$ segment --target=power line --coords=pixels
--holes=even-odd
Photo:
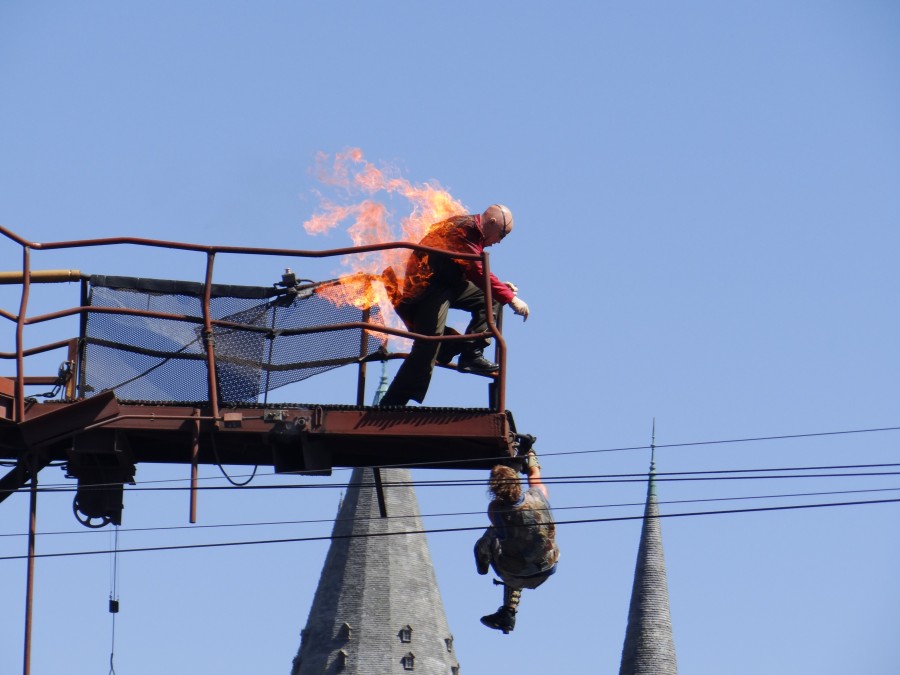
[[[427,529],[393,532],[322,536],[294,538],[258,540],[201,544],[191,544],[119,549],[119,553],[161,552],[170,551],[290,543],[300,543],[343,539],[421,534],[434,534],[473,531],[482,531],[485,526],[477,526]],[[660,514],[657,518],[672,518],[762,512],[834,507],[900,503],[900,498],[876,500],[762,507],[667,514]],[[556,526],[639,520],[643,520],[645,515],[556,521]],[[109,550],[67,552],[35,554],[35,558],[57,558],[109,554]],[[27,559],[25,555],[0,557],[0,561]]]
[[[823,437],[896,431],[900,431],[900,427],[879,427],[873,428],[764,436],[748,437],[667,444],[655,444],[655,448],[679,448],[726,444]],[[550,457],[571,455],[594,454],[642,450],[649,450],[651,446],[646,445],[575,451],[541,451],[541,457]],[[459,460],[446,460],[445,462],[435,461],[425,461],[417,463],[405,463],[401,465],[378,465],[370,468],[400,468],[435,467],[441,464],[459,464]],[[67,483],[61,484],[45,484],[41,489],[50,491],[56,489],[70,489]],[[187,482],[192,479],[168,479],[157,481],[145,481],[140,484]],[[503,461],[510,459],[506,454],[472,460],[482,462],[486,460]],[[251,478],[257,475],[255,471],[250,474],[238,476],[228,476],[229,479],[244,478]],[[218,475],[214,477],[203,477],[199,480],[222,480]],[[292,474],[288,473],[277,474],[272,473],[267,476],[287,476]],[[336,468],[335,471],[349,471],[353,468]]]
[[[361,516],[350,518],[332,518],[277,521],[262,521],[238,523],[224,523],[204,525],[190,525],[129,528],[116,528],[121,532],[131,533],[213,529],[248,527],[266,527],[344,522],[358,522],[374,520],[407,519],[414,516],[410,514],[403,515],[373,516]],[[742,496],[671,500],[657,500],[660,505],[772,499],[781,499],[805,497],[888,492],[900,491],[899,488],[879,488],[852,490],[826,491]],[[642,507],[646,502],[626,502],[622,503],[574,505],[553,507],[554,512],[577,510],[634,507]],[[39,537],[105,534],[105,530],[84,528],[77,530],[41,532],[37,533]],[[476,511],[453,512],[418,514],[421,519],[444,517],[475,516],[484,516],[484,509]],[[17,537],[28,536],[24,533],[2,533],[0,537]]]
[[[669,482],[707,480],[855,477],[897,475],[899,471],[839,473],[783,473],[806,471],[831,471],[857,469],[893,468],[900,467],[900,463],[874,463],[868,464],[804,466],[800,467],[776,467],[673,472],[655,472],[656,481]],[[544,483],[561,485],[570,484],[594,484],[646,482],[647,472],[637,473],[590,474],[579,475],[544,476]],[[240,489],[249,491],[266,490],[295,490],[346,489],[355,483],[331,483],[277,485],[273,484],[240,486],[227,485],[193,487],[198,491],[216,491]],[[409,481],[386,481],[382,484],[387,487],[411,486],[416,487],[466,487],[486,484],[485,478],[469,479],[433,479]],[[74,492],[78,490],[99,490],[116,484],[97,484],[80,487],[69,485],[39,487],[37,491],[49,494]],[[182,492],[191,490],[191,486],[159,487],[141,487],[145,483],[139,483],[137,487],[127,487],[127,492]]]
[[[736,443],[759,442],[763,441],[784,440],[842,435],[896,431],[900,430],[900,427],[883,427],[852,430],[844,430],[828,432],[817,432],[797,434],[791,434],[730,439],[666,444],[656,444],[655,448],[675,448]],[[572,451],[549,453],[542,452],[541,456],[555,456],[625,451],[634,450],[650,450],[650,445],[639,446],[625,447],[600,450]]]
[[[900,464],[873,464],[839,465],[751,469],[721,470],[659,473],[655,475],[656,482],[676,482],[794,479],[849,478],[868,478],[900,475],[900,471],[881,471],[829,473],[772,473],[788,471],[831,471],[835,469],[870,468],[885,468],[900,467]],[[593,475],[578,475],[543,478],[546,484],[556,486],[646,483],[647,474],[597,474]],[[385,482],[383,487],[465,487],[484,484],[482,479],[474,480],[462,480],[426,481],[401,481]],[[291,489],[332,489],[336,487],[344,489],[352,487],[356,483],[331,483],[323,485],[280,485],[252,486],[252,490]],[[153,487],[149,488],[129,488],[130,492],[186,491],[188,487]],[[206,486],[203,490],[221,490],[236,489],[227,486]],[[810,495],[823,494],[846,494],[854,491],[801,493]],[[287,521],[284,523],[321,522],[331,522],[332,518],[313,521]],[[48,492],[72,492],[72,489],[52,489]],[[705,500],[683,500],[675,503],[687,503]],[[4,534],[0,536],[22,536],[18,533]],[[466,515],[447,513],[433,516]],[[192,526],[185,529],[196,529],[208,526]],[[601,508],[605,505],[595,505],[594,508]],[[221,525],[221,527],[238,525]]]

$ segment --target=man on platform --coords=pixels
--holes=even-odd
[[[432,336],[458,334],[446,325],[449,309],[461,309],[472,314],[466,333],[484,333],[488,327],[484,288],[484,269],[480,260],[459,260],[447,255],[432,254],[415,251],[410,255],[405,278],[395,297],[395,309],[411,332]],[[485,358],[483,350],[490,343],[486,338],[470,341],[439,342],[416,340],[381,402],[381,406],[402,406],[413,400],[420,403],[424,400],[436,361],[446,365],[459,353],[458,371],[490,375],[500,367]],[[419,244],[429,247],[464,253],[481,254],[486,247],[499,243],[513,230],[513,216],[506,206],[494,204],[480,214],[457,216],[433,225]],[[517,296],[517,287],[509,282],[502,282],[491,273],[490,282],[495,321],[501,305],[509,304],[515,313],[528,320],[529,306]]]

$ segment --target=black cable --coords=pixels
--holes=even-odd
[[[279,521],[271,521],[198,525],[166,526],[134,528],[117,528],[122,532],[163,532],[185,530],[297,525],[306,525],[342,522],[360,522],[374,520],[406,519],[416,517],[412,514],[398,515],[390,515],[384,516],[361,516],[350,518],[332,518]],[[731,497],[724,497],[672,500],[657,500],[658,505],[734,501],[791,498],[900,491],[899,488],[877,488],[867,489],[774,494]],[[644,506],[645,502],[629,502],[623,503],[564,506],[553,506],[553,512],[572,510],[615,508]],[[484,516],[485,510],[475,511],[418,514],[419,518],[455,517],[462,516]],[[38,532],[37,536],[81,535],[100,534],[103,530],[86,528],[81,530]],[[4,533],[0,537],[27,537],[27,533]]]
[[[840,465],[744,469],[671,472],[654,472],[654,479],[658,481],[689,480],[693,478],[671,478],[678,476],[703,476],[711,474],[715,476],[725,474],[740,474],[797,471],[828,471],[842,469],[886,468],[900,467],[900,463],[876,463],[872,464]],[[639,473],[570,475],[553,477],[542,477],[542,482],[558,484],[576,484],[580,482],[635,482],[626,480],[620,481],[616,479],[640,479],[636,482],[646,482],[648,475],[646,471]],[[409,483],[385,483],[385,485],[413,485],[417,487],[428,486],[446,486],[486,483],[485,479],[474,479],[435,481],[417,481]],[[812,477],[843,476],[847,474],[816,474]],[[811,477],[802,474],[795,476],[788,475],[783,477]],[[783,476],[760,476],[760,478],[777,478]],[[860,475],[882,475],[879,473],[865,473]]]
[[[683,443],[653,445],[656,449],[663,448],[688,447],[721,444],[819,437],[871,433],[900,430],[900,426],[862,429],[769,436],[689,442]],[[577,451],[553,452],[543,451],[539,454],[543,457],[602,453],[637,450],[650,450],[650,445]],[[430,461],[418,463],[406,463],[402,465],[379,465],[371,468],[398,468],[435,467],[443,463],[459,465],[459,460],[448,460],[444,462],[438,462]],[[186,482],[191,479],[167,479],[169,480],[143,482],[142,484],[176,482]],[[510,458],[505,455],[499,455],[492,458],[482,458],[474,461],[482,462],[486,460],[504,461]],[[235,482],[232,477],[227,475],[219,462],[217,457],[217,464],[225,477],[235,486],[243,485]],[[249,476],[248,482],[257,475],[258,464]],[[290,476],[290,472],[275,474],[266,474],[274,476]],[[353,468],[335,468],[334,471],[349,471]],[[54,485],[45,485],[42,489],[53,489]],[[205,477],[200,480],[213,480],[213,477]],[[755,471],[763,471],[766,469],[759,469]],[[57,484],[63,487],[67,484]],[[724,471],[730,473],[736,471]]]
[[[655,449],[701,446],[720,444],[753,442],[777,440],[783,440],[853,434],[871,433],[900,430],[900,427],[884,427],[878,428],[797,434],[792,434],[719,440],[666,444],[654,444]],[[649,450],[651,446],[645,445],[598,450],[554,452],[540,452],[541,456],[556,456],[614,452],[636,450]]]
[[[658,444],[652,447],[659,448],[687,447],[720,444],[792,439],[870,433],[900,430],[900,427],[882,427],[876,428],[795,434],[700,441],[671,444]],[[554,452],[543,451],[539,454],[544,457],[557,456],[604,453],[637,450],[648,450],[652,446],[646,445],[591,450]],[[448,460],[444,462],[427,461],[419,463],[406,463],[402,465],[380,465],[371,468],[414,468],[424,466],[433,467],[443,463],[451,464],[459,464],[459,460]],[[474,461],[482,462],[486,459],[493,459],[500,461],[510,459],[505,455],[498,455],[492,458],[482,458]],[[161,481],[147,481],[150,482],[183,482],[191,479],[169,479]],[[334,471],[349,471],[353,468],[338,468]],[[256,474],[257,466],[250,475],[251,480]],[[290,472],[269,475],[288,476]],[[9,466],[15,466],[15,462],[2,463]],[[212,480],[214,477],[206,477],[200,480]],[[224,476],[231,481],[231,476]]]
[[[678,482],[828,478],[871,477],[900,475],[900,471],[880,471],[837,473],[777,473],[788,471],[830,471],[846,468],[881,468],[900,467],[899,463],[879,463],[855,465],[837,465],[801,468],[797,467],[721,470],[655,473],[655,482]],[[348,489],[353,483],[298,484],[282,485],[257,485],[235,484],[228,486],[128,487],[127,493],[150,492],[220,491],[238,488],[246,491],[267,490],[297,490]],[[553,477],[546,476],[541,479],[548,485],[581,485],[643,483],[647,480],[647,473],[631,473],[627,474],[596,474]],[[422,480],[414,481],[390,481],[382,483],[386,487],[468,487],[486,485],[484,478],[471,479]],[[47,494],[61,494],[89,490],[99,490],[120,485],[116,483],[85,486],[38,487],[37,491]],[[19,488],[15,492],[24,492],[28,488]]]
[[[115,526],[115,541],[112,554],[109,605],[109,610],[112,615],[111,642],[111,647],[109,661],[110,666],[109,675],[115,675],[114,660],[115,638],[116,618],[118,611],[118,568],[119,546],[119,526]]]
[[[248,485],[256,475],[259,465],[254,466],[254,468],[250,476],[243,482],[238,482],[229,475],[222,464],[218,453],[215,433],[211,433],[210,438],[216,462],[216,463],[222,474],[233,487],[244,487]]]
[[[782,473],[797,471],[833,471],[843,469],[867,469],[900,467],[900,463],[874,463],[870,464],[788,467],[674,472],[657,472],[654,479],[658,482],[676,482],[706,480],[757,480],[795,478],[822,478],[900,475],[900,471],[837,473]],[[557,476],[543,476],[543,483],[555,485],[627,483],[646,482],[648,473],[624,473],[620,474],[592,474]],[[470,479],[454,479],[399,481],[384,481],[384,487],[464,487],[486,485],[485,479],[481,477]],[[252,486],[237,485],[247,490],[286,490],[347,489],[355,483],[323,483],[319,484],[260,485]],[[187,486],[165,487],[129,487],[127,492],[181,492],[195,489],[199,491],[211,491],[232,490],[231,486],[220,486],[193,487]],[[48,493],[65,493],[77,490],[75,486],[54,487],[45,485],[37,491]],[[119,484],[99,484],[88,486],[81,486],[81,490],[102,489]]]
[[[484,531],[484,525],[477,526],[413,530],[407,531],[323,536],[281,539],[256,540],[237,542],[224,542],[204,544],[192,544],[122,549],[119,553],[136,553],[229,547],[287,543],[298,543],[344,539],[421,534],[431,534],[474,531]],[[746,513],[793,510],[832,507],[900,503],[900,498],[892,499],[779,506],[668,514],[659,514],[657,518],[671,518]],[[645,520],[645,515],[557,521],[556,526],[596,523]],[[53,558],[108,554],[109,550],[83,551],[35,554],[34,558]],[[28,559],[28,555],[0,556],[0,561]]]

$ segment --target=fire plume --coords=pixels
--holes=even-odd
[[[435,182],[414,184],[402,177],[396,169],[389,167],[380,168],[365,159],[360,149],[352,148],[332,156],[320,152],[316,157],[317,178],[323,184],[343,193],[345,204],[320,196],[319,210],[302,225],[309,235],[326,234],[343,224],[354,245],[358,246],[403,241],[415,243],[422,239],[432,225],[453,216],[467,213],[466,207]],[[365,309],[375,304],[385,309],[391,307],[388,287],[395,286],[405,272],[409,249],[399,248],[344,257],[343,264],[351,272],[340,276],[337,283],[320,289],[319,294],[338,305],[349,304]],[[398,219],[377,197],[406,200],[408,213]]]

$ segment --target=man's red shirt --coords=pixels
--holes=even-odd
[[[481,216],[477,214],[453,217],[434,225],[419,243],[424,246],[463,253],[482,254],[485,246],[485,237],[481,227]],[[407,269],[406,286],[406,297],[415,297],[425,285],[434,281],[436,261],[429,261],[430,254],[414,252],[410,257]],[[481,260],[463,260],[451,258],[447,261],[459,268],[462,276],[480,288],[484,288],[484,268]],[[502,304],[508,304],[515,296],[512,290],[492,273],[489,276],[493,300]]]

